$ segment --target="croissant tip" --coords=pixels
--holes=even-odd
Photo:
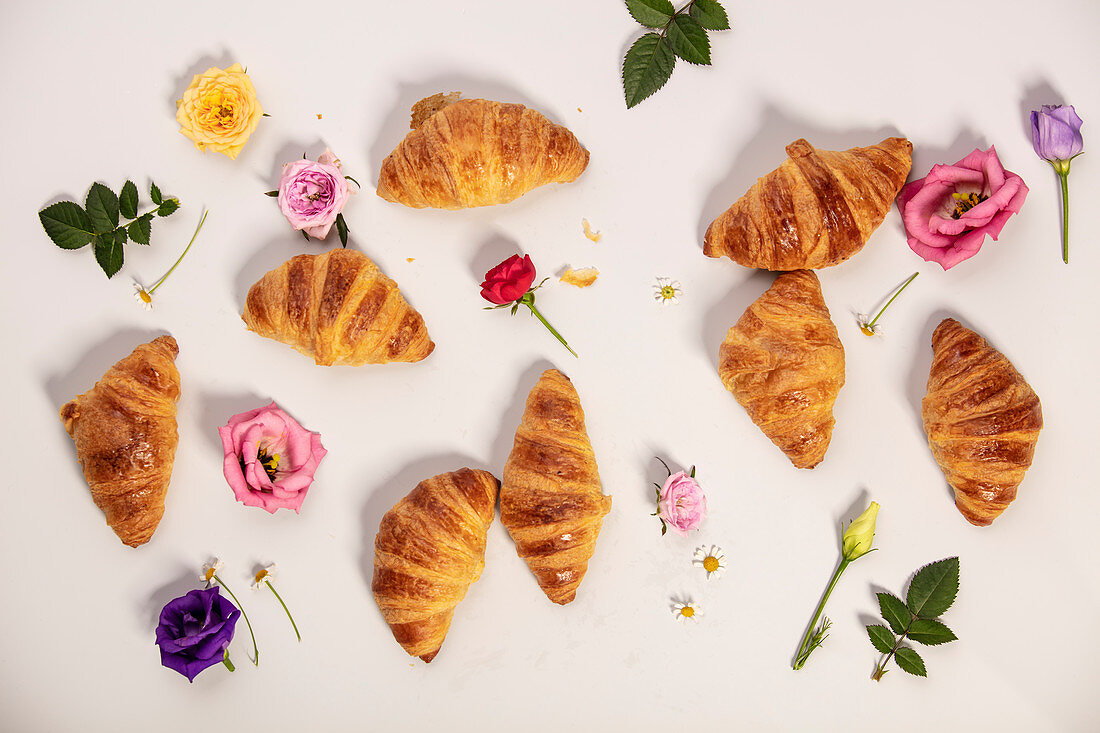
[[[436,650],[424,655],[420,655],[419,658],[426,663],[430,663],[435,658],[439,651],[437,648]]]

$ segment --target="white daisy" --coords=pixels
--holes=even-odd
[[[199,579],[209,585],[215,581],[215,576],[224,565],[216,557],[210,561],[202,566],[202,571],[199,576]]]
[[[251,586],[253,590],[261,590],[265,582],[275,578],[276,564],[273,563],[262,569],[255,574],[253,582]]]
[[[712,577],[720,577],[727,567],[726,557],[720,547],[713,545],[708,548],[704,547],[699,547],[695,552],[693,560],[693,566],[704,568],[708,580]]]
[[[151,293],[136,282],[133,283],[134,291],[134,297],[142,306],[147,311],[151,311],[153,308]]]
[[[862,333],[869,336],[881,335],[881,325],[872,325],[872,319],[867,315],[860,312],[857,316],[857,323]]]
[[[654,286],[654,296],[655,300],[663,305],[674,304],[678,303],[682,290],[680,282],[666,277],[658,277]]]
[[[683,603],[679,602],[674,602],[672,606],[672,612],[678,621],[685,622],[698,620],[697,619],[704,614],[699,605],[689,600]]]

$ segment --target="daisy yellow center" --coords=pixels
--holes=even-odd
[[[989,198],[979,193],[953,193],[952,196],[955,200],[955,208],[951,215],[953,219],[958,219],[968,211]]]
[[[693,607],[689,606],[685,606],[680,610],[681,615],[686,618],[690,618],[695,615],[695,611]]]
[[[209,583],[212,582],[216,572],[214,568],[209,568],[205,571],[204,578],[205,582]]]
[[[269,573],[266,569],[262,569],[256,573],[254,580],[255,583],[258,584],[266,580]]]
[[[660,294],[663,299],[668,300],[673,299],[676,295],[675,288],[670,285],[666,285],[661,287]]]
[[[142,302],[147,304],[151,303],[151,295],[143,288],[138,290],[138,297]]]
[[[720,566],[719,560],[713,556],[707,556],[703,561],[703,568],[708,572],[713,572],[717,570]]]
[[[861,324],[860,329],[865,335],[870,336],[875,336],[875,329],[871,327],[867,324]]]

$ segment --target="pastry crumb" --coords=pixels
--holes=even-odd
[[[567,268],[560,277],[560,281],[567,284],[573,285],[579,288],[585,288],[591,286],[596,280],[599,274],[598,268],[593,267],[589,267],[575,270],[571,268]]]
[[[602,233],[598,231],[594,231],[587,219],[582,219],[582,223],[584,234],[590,241],[598,243],[602,238]]]
[[[442,92],[427,97],[415,103],[411,109],[410,129],[417,129],[429,118],[441,110],[458,102],[461,96],[461,92],[442,93]]]
[[[578,114],[579,113],[583,113],[582,109],[579,107],[577,107]]]
[[[322,119],[322,114],[320,113],[319,112],[316,116],[317,119],[320,120]]]
[[[411,263],[415,261],[415,258],[411,257],[405,259],[409,263]]]

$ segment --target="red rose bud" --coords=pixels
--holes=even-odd
[[[485,280],[481,285],[481,296],[490,302],[499,305],[504,305],[519,300],[530,288],[536,276],[535,268],[528,254],[521,259],[519,255],[513,255],[488,271],[485,276]]]

